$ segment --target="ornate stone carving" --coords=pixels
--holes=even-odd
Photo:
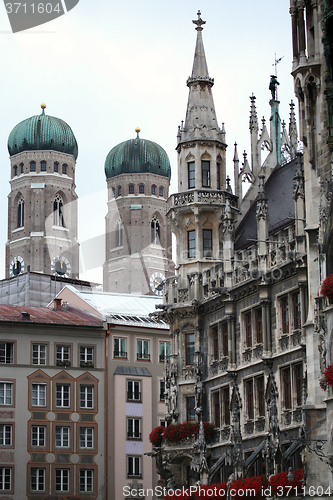
[[[249,421],[245,423],[244,428],[245,434],[249,435],[254,433],[254,423],[253,421]]]

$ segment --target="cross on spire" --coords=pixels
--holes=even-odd
[[[201,17],[201,13],[199,9],[197,13],[198,19],[196,20],[191,21],[198,26],[195,28],[197,31],[201,31],[203,30],[202,25],[206,24],[206,21],[203,21]]]

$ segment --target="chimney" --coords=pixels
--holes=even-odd
[[[61,311],[62,307],[61,308],[62,304],[62,299],[60,298],[55,298],[54,301],[54,310],[57,311]]]

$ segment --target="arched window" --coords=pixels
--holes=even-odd
[[[151,222],[151,243],[156,244],[160,244],[160,225],[157,217],[155,216],[154,216]]]
[[[62,174],[67,174],[67,166],[68,165],[64,164],[62,166]]]
[[[139,186],[139,194],[144,194],[144,190],[145,192],[144,187],[144,186],[145,185],[141,184]]]
[[[45,172],[46,170],[46,163],[47,162],[43,161],[41,163],[41,172]]]
[[[14,176],[17,176],[18,174],[18,168],[16,164],[14,167]]]
[[[123,227],[122,220],[120,219],[118,219],[115,229],[115,246],[118,247],[123,246]]]
[[[118,186],[118,196],[121,196],[122,194],[122,187],[120,186]]]
[[[22,162],[20,165],[20,169],[21,173],[24,173],[24,165]]]
[[[164,192],[163,187],[159,187],[159,196],[162,197],[164,196]]]
[[[53,205],[53,225],[57,226],[61,226],[63,227],[65,226],[64,222],[63,211],[63,201],[60,195],[56,195]]]
[[[156,194],[156,187],[157,186],[153,185],[151,187],[151,194],[154,195]]]
[[[59,163],[58,162],[54,162],[54,172],[56,172],[57,173],[59,169]]]
[[[132,185],[129,185],[129,194],[134,194],[134,185],[130,184]]]
[[[30,172],[35,172],[36,170],[36,162],[32,161],[31,163],[30,161]]]
[[[23,227],[24,225],[24,199],[22,195],[18,202],[17,209],[17,228]]]

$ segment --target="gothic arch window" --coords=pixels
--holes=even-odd
[[[32,161],[30,163],[30,172],[35,172],[36,170],[36,162]]]
[[[158,218],[155,216],[154,216],[151,222],[151,243],[156,244],[160,244],[160,224]]]
[[[139,186],[139,194],[144,194],[145,191],[144,186],[145,185],[141,184]]]
[[[129,186],[129,194],[134,194],[134,186],[135,185],[131,184]]]
[[[162,186],[160,187],[159,188],[159,196],[162,197],[164,196],[164,190]]]
[[[17,228],[23,227],[24,225],[24,200],[23,196],[21,196],[18,202],[17,209]]]
[[[153,185],[151,187],[151,194],[154,195],[156,194],[156,187],[157,186]]]
[[[17,176],[18,174],[18,168],[16,164],[14,167],[14,176]]]
[[[41,161],[41,172],[45,172],[46,170],[46,163],[45,161]]]
[[[55,198],[54,202],[53,203],[53,224],[54,226],[58,226],[65,227],[63,213],[63,201],[60,195],[58,194]]]
[[[24,165],[22,162],[20,165],[20,169],[21,173],[24,173]]]
[[[119,247],[123,246],[123,224],[121,219],[119,218],[116,223],[115,232],[115,247]]]
[[[57,173],[59,169],[59,163],[58,162],[54,162],[54,172],[56,172]]]
[[[62,174],[67,174],[67,164],[63,164],[62,167]]]
[[[122,187],[120,186],[118,186],[118,196],[121,196],[122,194]]]

